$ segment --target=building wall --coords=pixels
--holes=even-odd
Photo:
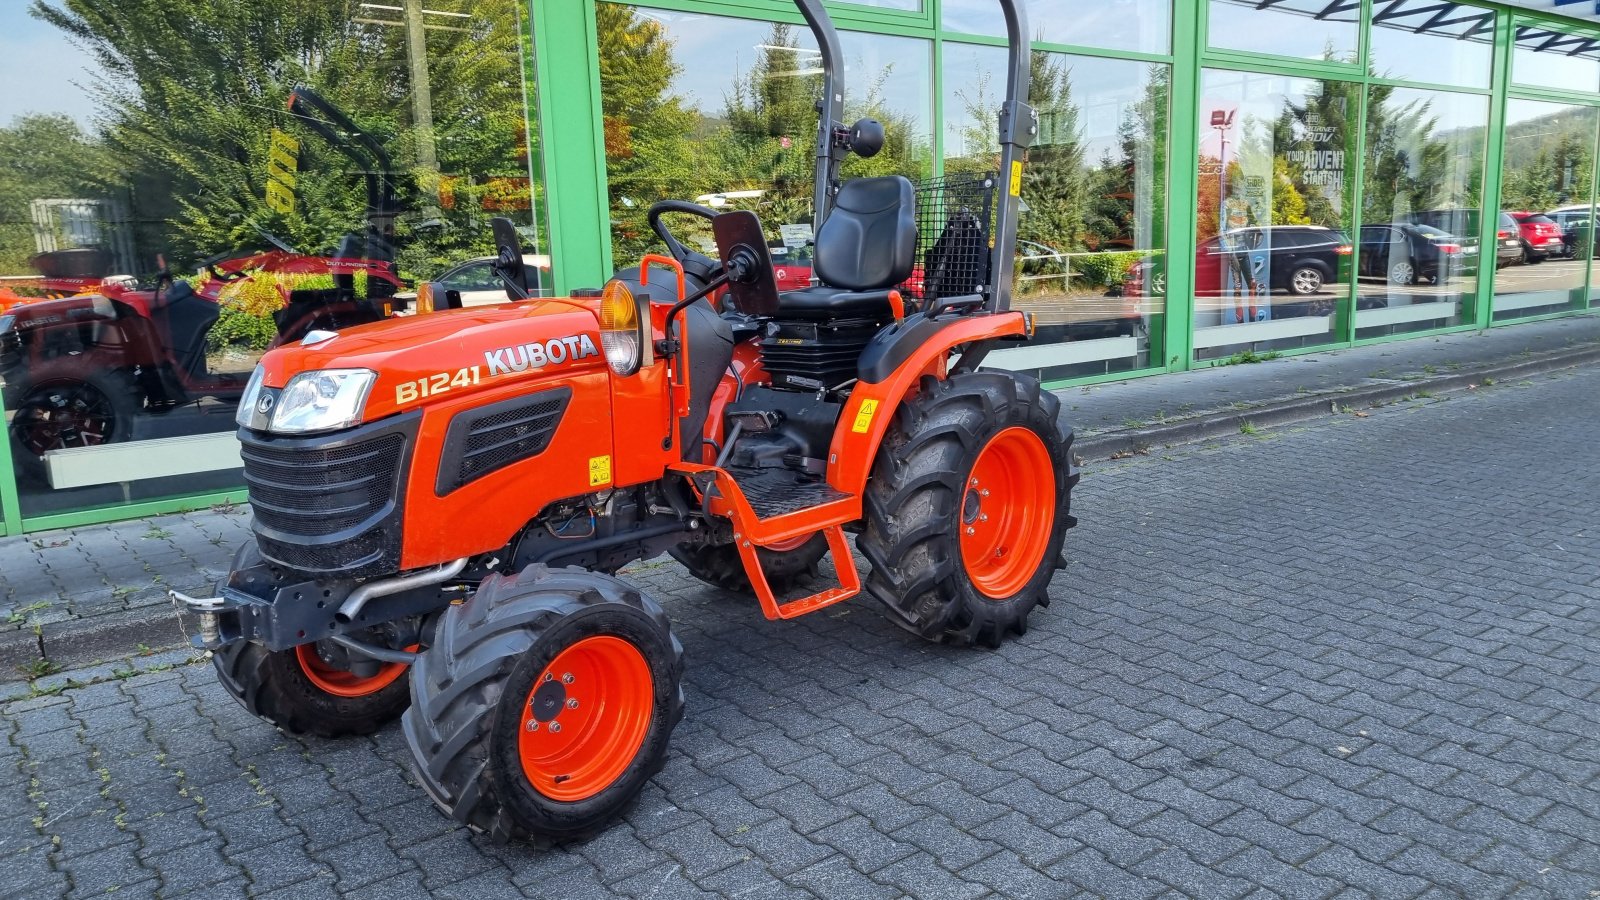
[[[813,39],[786,0],[430,0],[261,7],[258,0],[180,0],[130,7],[129,20],[70,41],[71,17],[0,11],[0,26],[29,50],[0,61],[7,80],[37,85],[0,100],[0,373],[8,439],[0,443],[0,531],[11,533],[244,499],[231,433],[243,385],[261,352],[310,328],[395,312],[418,282],[441,280],[492,302],[487,218],[505,214],[523,230],[548,291],[595,286],[653,244],[642,217],[651,203],[669,196],[760,213],[789,282],[804,282],[815,76]],[[1098,0],[1032,0],[1034,97],[1043,125],[1024,179],[1015,301],[1040,323],[1036,339],[990,358],[1059,386],[1575,313],[1595,303],[1593,172],[1600,127],[1600,46],[1594,26],[1510,7],[1411,0]],[[829,5],[844,38],[848,116],[876,116],[890,133],[884,153],[851,163],[847,175],[901,173],[925,183],[979,181],[997,165],[995,115],[1005,51],[993,0],[878,0]],[[300,83],[329,101],[286,105]],[[1553,223],[1504,221],[1500,213],[1549,213]],[[188,27],[176,45],[167,26],[174,8]],[[155,289],[163,262],[184,287]]]

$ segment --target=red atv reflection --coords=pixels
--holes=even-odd
[[[127,279],[105,279],[94,292],[56,299],[19,300],[0,316],[0,368],[6,410],[13,412],[10,431],[17,464],[31,474],[43,474],[41,458],[48,451],[128,441],[137,416],[158,415],[203,399],[236,404],[248,379],[248,372],[213,372],[208,357],[209,337],[223,310],[219,299],[230,285],[264,278],[277,283],[284,303],[272,316],[277,330],[270,347],[298,340],[313,330],[335,330],[384,318],[393,313],[395,292],[405,287],[391,263],[350,257],[310,257],[279,249],[212,263],[198,290],[163,273],[152,287],[141,288]],[[331,276],[335,287],[299,291],[282,287],[284,276]],[[365,273],[367,297],[356,296],[356,276]]]

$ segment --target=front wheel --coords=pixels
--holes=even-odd
[[[253,714],[290,733],[333,738],[373,734],[398,717],[410,701],[404,677],[407,665],[360,659],[332,642],[320,642],[275,652],[254,643],[238,641],[218,649],[211,658],[221,685]]]
[[[646,781],[664,764],[669,738],[683,712],[683,652],[658,604],[617,578],[577,569],[552,570],[537,564],[514,576],[491,576],[466,603],[449,608],[440,619],[433,645],[412,667],[412,704],[402,720],[420,783],[443,812],[500,843],[519,839],[543,847],[588,839],[601,831],[631,805]]]
[[[1311,266],[1302,266],[1295,269],[1290,275],[1288,283],[1291,293],[1300,296],[1310,296],[1318,293],[1323,289],[1325,278],[1321,270]]]
[[[399,717],[411,696],[403,676],[409,666],[364,658],[331,641],[319,641],[276,652],[250,642],[237,641],[216,650],[211,657],[220,685],[252,714],[288,732],[331,738],[372,734]],[[396,622],[360,635],[369,642],[416,650],[416,622]],[[231,567],[235,572],[263,562],[255,540],[249,540],[237,549]]]
[[[1048,584],[1060,561],[1065,531],[1071,525],[1070,494],[1079,477],[1070,457],[1072,431],[1059,422],[1059,400],[1028,377],[1011,373],[984,372],[955,375],[944,381],[925,378],[918,395],[901,406],[875,462],[865,499],[866,528],[857,545],[872,564],[867,586],[896,624],[925,638],[950,644],[998,646],[1008,633],[1024,634],[1028,617],[1036,606],[1049,604]]]
[[[1408,260],[1392,263],[1388,272],[1388,280],[1391,284],[1399,286],[1410,286],[1415,284],[1417,280],[1417,273],[1414,266]]]

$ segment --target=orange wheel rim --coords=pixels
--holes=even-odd
[[[295,648],[297,659],[302,670],[313,685],[331,695],[347,698],[365,697],[380,692],[401,677],[409,668],[408,664],[387,662],[382,664],[374,675],[366,677],[359,676],[347,670],[337,668],[323,660],[316,651],[315,644],[302,644]],[[414,652],[419,648],[414,645],[409,650]]]
[[[764,545],[764,549],[778,553],[784,553],[796,550],[808,543],[812,539],[813,535],[805,535],[799,537]]]
[[[520,724],[518,749],[524,773],[536,791],[556,801],[577,802],[597,795],[616,782],[639,753],[646,737],[653,712],[654,682],[648,663],[635,645],[619,637],[601,635],[582,639],[561,652],[537,678],[524,703]]]
[[[960,508],[961,551],[964,568],[973,585],[984,595],[996,601],[1009,599],[1023,589],[1038,570],[1049,542],[1055,514],[1055,481],[1052,461],[1043,440],[1029,428],[1014,426],[995,434],[981,451],[969,475]]]

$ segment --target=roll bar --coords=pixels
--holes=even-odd
[[[369,134],[354,123],[345,113],[307,86],[298,84],[289,95],[286,109],[341,153],[365,169],[369,225],[381,234],[400,211],[397,195],[394,163],[384,147]]]
[[[1038,112],[1029,105],[1031,62],[1027,14],[1022,0],[998,0],[1006,22],[1009,45],[1006,95],[999,115],[1000,161],[1000,192],[991,257],[991,283],[985,305],[992,311],[1006,311],[1010,306],[1024,157],[1039,133]],[[844,123],[844,90],[841,67],[842,55],[838,34],[820,0],[794,0],[818,43],[823,73],[823,95],[818,104],[820,118],[816,149],[814,228],[819,228],[829,215],[839,184],[839,172],[850,146],[850,130]]]

